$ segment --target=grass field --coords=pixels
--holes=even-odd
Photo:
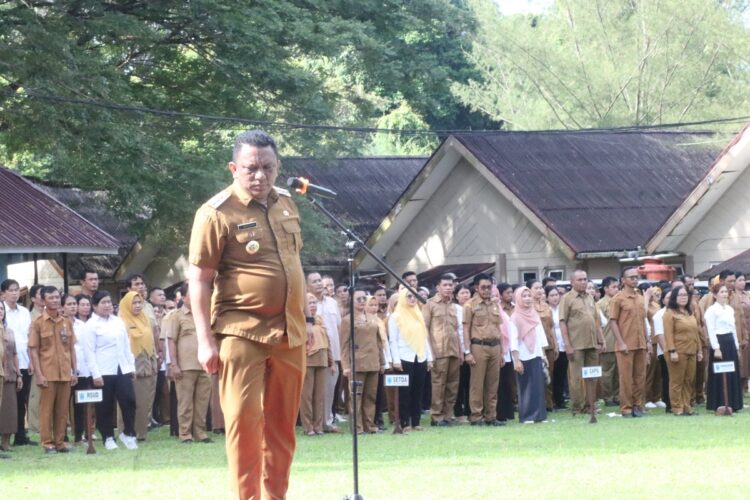
[[[675,417],[654,409],[643,419],[600,417],[598,425],[587,424],[588,418],[573,417],[567,412],[552,413],[548,424],[524,425],[514,423],[502,428],[477,427],[429,428],[422,433],[368,435],[360,438],[360,492],[365,499],[538,498],[542,497],[575,498],[667,497],[712,498],[721,496],[739,498],[750,497],[750,409],[729,418],[714,417],[701,409],[696,417]],[[12,454],[12,459],[0,461],[0,498],[73,498],[80,499],[117,498],[227,498],[226,459],[221,438],[212,444],[181,445],[169,436],[166,427],[149,434],[149,440],[133,453],[123,448],[108,453],[97,440],[98,454],[87,456],[82,448],[69,455],[44,456],[39,448],[19,447]],[[289,491],[289,499],[339,499],[353,491],[350,435],[299,436]]]

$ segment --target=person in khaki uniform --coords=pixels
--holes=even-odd
[[[198,360],[208,373],[220,372],[220,399],[225,418],[227,455],[234,494],[242,499],[266,497],[283,498],[286,494],[295,445],[295,425],[298,414],[306,359],[305,344],[312,335],[313,318],[306,314],[305,285],[299,254],[302,247],[299,213],[288,191],[274,187],[280,166],[275,142],[269,135],[257,130],[242,133],[236,138],[232,161],[227,165],[234,178],[233,184],[212,198],[197,211],[191,235],[188,270],[192,308],[198,339]]]
[[[663,322],[667,364],[669,376],[669,395],[673,414],[677,416],[692,415],[691,401],[694,384],[696,361],[702,358],[701,334],[698,318],[692,309],[693,305],[690,292],[684,287],[678,287],[672,290],[670,299],[663,317]]]
[[[184,298],[182,307],[164,318],[164,335],[168,339],[170,356],[169,365],[170,372],[175,381],[178,407],[179,438],[182,443],[189,443],[196,441],[207,443],[213,442],[206,433],[206,420],[211,394],[211,377],[202,368],[198,360],[198,345],[195,324],[190,306],[190,298],[187,287],[184,283],[181,289]]]
[[[307,347],[307,369],[303,387],[300,411],[300,417],[303,429],[308,436],[320,435],[324,434],[325,400],[328,373],[335,373],[333,356],[329,347],[329,338],[322,319],[317,313],[318,298],[309,292],[307,295],[309,312],[316,318],[316,323],[313,327],[314,336],[312,344]]]
[[[619,406],[619,377],[615,352],[615,337],[609,322],[609,305],[612,299],[619,291],[619,285],[616,277],[605,277],[602,281],[603,297],[596,303],[604,322],[603,331],[605,342],[605,346],[604,351],[599,353],[599,361],[602,368],[602,375],[599,379],[599,395],[605,402],[605,406]]]
[[[384,372],[385,365],[384,346],[380,335],[379,318],[375,315],[367,315],[366,310],[367,297],[364,290],[356,290],[353,297],[354,303],[354,334],[352,339],[349,314],[342,319],[340,337],[343,376],[356,383],[357,392],[357,422],[352,424],[352,431],[356,430],[360,434],[365,432],[374,433],[378,432],[378,428],[374,422],[378,380],[378,375]],[[352,370],[351,345],[353,340],[355,349],[354,372]]]
[[[69,413],[70,389],[77,383],[75,348],[75,336],[72,323],[60,313],[60,292],[54,287],[46,286],[41,291],[45,306],[44,313],[32,322],[29,334],[29,347],[36,373],[36,382],[40,389],[40,403],[39,410],[41,443],[46,453],[65,452],[70,450],[64,442]]]
[[[470,352],[464,356],[471,369],[469,398],[471,411],[470,421],[472,425],[481,425],[482,421],[487,425],[501,426],[506,424],[496,419],[498,386],[501,367],[504,365],[502,339],[500,327],[502,321],[498,307],[491,301],[492,287],[491,277],[481,272],[474,277],[475,294],[464,306],[463,314],[464,336],[464,346],[470,346]]]
[[[442,426],[450,425],[454,415],[454,407],[458,393],[459,375],[460,366],[463,362],[463,355],[460,346],[457,311],[452,299],[454,284],[452,277],[444,275],[440,279],[437,288],[437,294],[421,307],[434,360],[431,372],[432,397],[431,406],[431,425]]]
[[[615,347],[619,375],[620,395],[620,408],[623,416],[641,417],[645,415],[643,407],[646,367],[651,345],[648,341],[646,329],[646,302],[636,289],[638,273],[636,268],[631,267],[623,270],[622,277],[622,290],[611,300],[609,312],[610,323],[616,340]]]
[[[599,354],[604,348],[605,342],[601,328],[600,315],[593,298],[586,290],[588,283],[587,273],[582,270],[575,270],[571,278],[572,290],[564,295],[559,306],[559,314],[561,333],[565,345],[565,349],[569,362],[569,388],[571,399],[571,409],[574,415],[590,411],[596,400],[596,390],[597,380],[592,378],[583,379],[581,370],[585,367],[599,365]]]

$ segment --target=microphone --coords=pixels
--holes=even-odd
[[[297,193],[304,194],[308,193],[330,198],[336,198],[337,193],[327,188],[310,183],[309,180],[303,177],[290,177],[286,180],[288,186],[295,189]]]

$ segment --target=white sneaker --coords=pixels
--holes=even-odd
[[[335,417],[335,420],[338,422],[347,422],[347,418],[337,414]]]
[[[118,446],[115,441],[114,438],[110,437],[106,439],[105,444],[105,448],[108,450],[114,450],[118,448]]]
[[[120,441],[125,445],[127,449],[132,450],[134,450],[138,448],[136,438],[133,436],[128,436],[123,433],[122,432],[119,436]]]
[[[653,409],[657,408],[657,405],[651,402],[647,402],[645,405],[645,408],[648,409]]]
[[[666,403],[660,400],[661,401],[656,402],[656,406],[659,408],[666,408]]]

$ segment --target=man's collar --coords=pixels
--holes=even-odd
[[[6,308],[7,309],[15,311],[15,310],[19,310],[19,306],[18,302],[15,303],[15,307],[11,307],[7,301],[3,301],[4,304]]]
[[[243,205],[248,206],[253,200],[252,195],[243,189],[234,181],[231,187],[233,193],[237,198]],[[276,191],[275,187],[272,187],[269,193],[267,198],[270,203],[275,203],[278,199],[278,194]]]
[[[53,321],[55,322],[59,322],[62,318],[62,314],[61,314],[58,309],[58,313],[56,317],[52,317],[48,312],[46,308],[45,308],[42,314],[45,321],[48,319]]]

